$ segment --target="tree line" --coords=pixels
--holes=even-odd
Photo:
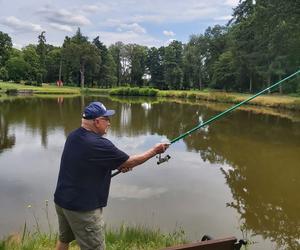
[[[65,85],[87,87],[110,88],[120,86],[149,86],[161,89],[202,89],[206,88],[219,89],[227,91],[253,92],[268,86],[273,82],[278,81],[299,69],[300,63],[300,1],[288,0],[240,0],[239,4],[233,10],[233,17],[225,26],[217,25],[207,28],[204,33],[191,35],[187,43],[175,40],[166,46],[148,48],[148,47],[136,44],[126,44],[118,42],[108,47],[102,43],[99,36],[90,41],[88,37],[84,36],[79,28],[72,37],[65,36],[63,44],[59,47],[47,44],[44,30],[39,36],[37,45],[30,44],[20,50],[13,47],[9,35],[0,31],[0,79],[19,82],[23,80],[29,84],[34,83],[63,81]],[[280,93],[300,93],[300,82],[294,79],[294,84],[289,84],[279,88]]]

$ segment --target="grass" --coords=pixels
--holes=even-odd
[[[129,250],[133,249],[146,250],[159,249],[175,245],[187,243],[184,231],[182,229],[173,231],[175,232],[168,234],[163,233],[158,229],[153,229],[142,226],[127,226],[123,224],[118,229],[105,229],[106,249],[109,250]],[[42,231],[38,220],[32,205],[28,205],[28,209],[31,211],[35,225],[35,230],[33,231],[28,230],[26,221],[21,233],[14,234],[0,240],[0,250],[39,250],[41,249],[46,250],[54,249],[58,238],[58,233],[53,231],[53,228],[50,222],[49,215],[49,201],[45,199],[45,206],[43,209],[45,213],[48,224],[48,234]],[[74,240],[70,245],[70,250],[81,250]]]
[[[237,104],[248,98],[252,96],[252,94],[233,93],[233,92],[227,93],[214,91],[210,92],[202,91],[159,91],[158,96],[162,97],[183,98],[193,100],[202,100],[212,102]],[[274,108],[285,109],[291,110],[300,111],[300,97],[295,97],[284,95],[286,96],[275,94],[269,95],[263,95],[256,98],[247,103],[247,105],[261,106]]]
[[[7,91],[13,91],[11,92],[18,91],[32,91],[33,94],[80,94],[80,89],[76,87],[59,87],[52,85],[47,84],[43,84],[41,87],[37,86],[33,86],[21,84],[12,83],[4,82],[0,82],[0,92],[4,93]]]
[[[86,94],[107,94],[117,96],[148,96],[155,97],[178,98],[197,101],[202,100],[212,102],[237,104],[253,95],[230,92],[222,92],[206,90],[202,91],[194,90],[185,91],[175,90],[159,90],[151,88],[134,88],[126,87],[111,89],[105,89],[87,88],[82,90],[78,87],[66,87],[68,86],[61,87],[45,84],[41,87],[33,86],[29,86],[21,84],[10,83],[4,82],[0,82],[0,92],[4,93],[8,90],[13,93],[21,90],[26,91],[31,91],[35,95],[52,95],[71,94],[75,95]],[[247,105],[261,106],[282,109],[300,111],[300,96],[269,94],[260,96],[250,101]]]
[[[106,250],[129,250],[133,249],[146,250],[159,249],[170,246],[182,244],[186,243],[185,235],[182,230],[176,231],[170,234],[164,234],[158,230],[151,229],[139,226],[134,226],[128,227],[123,225],[118,229],[110,229],[106,230]],[[47,250],[54,249],[58,238],[58,233],[44,233],[37,230],[34,233],[27,231],[25,222],[23,233],[21,234],[14,234],[0,241],[0,250],[41,250],[39,249]],[[78,250],[80,249],[74,240],[70,246],[69,250]]]

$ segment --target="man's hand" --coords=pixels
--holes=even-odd
[[[132,168],[143,163],[149,159],[155,156],[155,155],[164,153],[168,147],[169,147],[170,143],[166,142],[162,143],[159,143],[149,150],[139,155],[130,156],[130,158],[117,169],[123,173],[133,170],[132,169]]]
[[[167,149],[169,147],[170,143],[160,143],[156,144],[153,148],[153,150],[154,150],[156,154],[160,154],[164,153]]]

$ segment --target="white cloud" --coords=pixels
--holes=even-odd
[[[240,0],[226,0],[225,3],[230,6],[234,7],[237,6],[237,5],[239,1]]]
[[[98,32],[93,32],[91,36],[91,37],[95,37],[99,35],[100,34],[101,39],[106,45],[110,45],[115,43],[119,41],[121,41],[126,44],[127,43],[134,43],[146,46],[150,46],[150,47],[154,46],[156,47],[161,45],[161,41],[151,36],[146,34],[142,34],[131,31],[119,32],[114,32],[100,31]]]
[[[96,12],[100,10],[99,6],[95,5],[86,5],[82,7],[82,10],[86,12],[91,12],[92,13]]]
[[[164,30],[163,33],[165,36],[175,36],[175,33],[172,31],[168,31]]]
[[[112,4],[108,3],[98,3],[94,5],[85,5],[79,8],[76,9],[81,9],[82,11],[91,13],[100,12],[104,13],[109,11],[113,9],[111,7],[110,5]]]
[[[19,19],[14,16],[10,16],[5,18],[1,22],[2,24],[7,26],[15,31],[30,32],[37,32],[42,31],[42,27],[40,25],[24,21],[23,21]]]
[[[229,16],[223,16],[217,17],[213,20],[220,21],[228,21],[233,18],[231,15],[227,15]]]
[[[90,20],[83,15],[70,12],[70,11],[63,9],[55,10],[51,8],[47,7],[46,7],[37,12],[44,16],[47,20],[53,22],[51,23],[56,23],[64,25],[78,26],[82,26],[86,25],[91,24]]]
[[[120,24],[118,28],[118,31],[132,31],[136,33],[141,33],[145,34],[146,32],[146,31],[143,27],[136,23],[131,23],[133,24]]]
[[[115,184],[111,186],[111,190],[110,193],[111,197],[116,198],[127,198],[144,199],[160,195],[166,192],[168,190],[165,188],[152,188],[148,187],[145,188],[133,185],[124,185],[117,183],[115,183]]]
[[[51,27],[53,28],[61,31],[72,32],[73,30],[71,26],[65,25],[54,23],[50,23],[50,27]]]

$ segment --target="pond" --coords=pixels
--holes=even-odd
[[[118,175],[112,179],[109,204],[104,210],[105,220],[108,226],[117,227],[123,223],[127,225],[141,225],[153,228],[160,228],[164,233],[183,229],[190,240],[199,240],[205,233],[215,237],[235,236],[257,242],[249,249],[300,249],[300,202],[299,198],[300,182],[300,114],[253,108],[242,108],[228,115],[172,145],[167,152],[171,157],[169,162],[157,166],[155,157],[128,173]],[[49,215],[51,227],[58,228],[53,203],[53,193],[55,188],[63,146],[68,133],[79,126],[83,107],[93,100],[101,101],[110,109],[116,109],[116,114],[111,121],[111,128],[107,136],[115,145],[129,154],[141,153],[162,140],[171,140],[190,129],[226,109],[228,105],[217,105],[204,102],[192,103],[179,100],[128,98],[111,98],[104,96],[52,97],[51,98],[23,97],[9,98],[0,102],[0,237],[21,230],[25,222],[33,228],[35,224],[34,215],[41,227],[47,230],[45,200],[49,200]]]

